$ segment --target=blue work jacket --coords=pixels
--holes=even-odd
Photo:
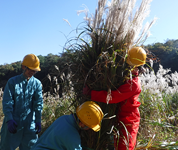
[[[60,117],[52,123],[52,124],[42,135],[38,140],[31,150],[82,150],[81,143],[81,139],[79,133],[79,128],[77,124],[73,115],[72,114],[70,115],[65,115]]]
[[[37,122],[41,122],[41,114],[43,107],[42,87],[42,85],[40,81],[36,78],[32,76],[27,82],[27,80],[23,74],[15,76],[9,79],[5,87],[3,97],[3,112],[5,116],[5,123],[6,121],[14,119],[18,125],[18,129],[22,128],[33,121]]]

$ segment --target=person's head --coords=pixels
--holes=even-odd
[[[21,62],[22,68],[24,71],[24,76],[28,79],[32,77],[36,72],[41,71],[40,67],[40,63],[39,59],[36,55],[32,54],[27,54],[23,59],[22,64]]]
[[[144,71],[143,65],[146,63],[146,57],[147,59],[146,51],[141,47],[134,47],[128,51],[128,55],[126,60],[127,64],[128,64],[133,68],[132,73],[139,72],[139,73],[143,73]]]
[[[100,130],[101,126],[101,122],[103,118],[103,116],[104,116],[102,111],[99,105],[92,101],[87,101],[85,102],[76,108],[76,114],[79,120],[80,120],[79,125],[81,128],[82,129],[88,129],[90,128],[96,132],[98,132]]]
[[[127,61],[126,59],[127,64],[130,64],[128,65],[136,67],[144,65],[146,62],[146,56],[147,58],[146,53],[146,51],[141,47],[135,47],[131,48],[128,52]]]

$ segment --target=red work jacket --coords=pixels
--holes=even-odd
[[[133,113],[135,112],[136,114],[138,111],[138,107],[140,106],[140,102],[137,100],[141,91],[141,86],[138,77],[134,77],[132,80],[128,80],[125,84],[121,85],[117,90],[111,91],[111,94],[112,98],[109,102],[110,104],[115,103],[120,103],[120,109],[118,113],[118,116],[121,120],[121,118],[125,118],[129,124],[129,122],[131,123],[135,121],[138,121],[138,118],[140,118],[140,115],[139,117],[137,113],[136,117]],[[92,90],[91,93],[91,100],[101,102],[106,103],[107,91],[98,91]]]

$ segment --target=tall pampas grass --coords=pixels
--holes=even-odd
[[[116,45],[120,44],[122,42],[127,43],[127,50],[134,46],[134,45],[138,45],[143,40],[146,35],[146,38],[149,34],[149,31],[150,27],[154,24],[157,18],[154,18],[152,22],[150,23],[146,23],[146,24],[143,29],[143,22],[150,12],[150,2],[153,0],[143,0],[139,8],[133,9],[135,8],[136,0],[115,0],[109,1],[103,0],[99,0],[98,3],[98,7],[95,11],[95,15],[93,15],[89,16],[89,12],[85,11],[86,18],[85,16],[85,18],[87,22],[87,26],[91,27],[94,31],[90,33],[91,38],[95,36],[95,34],[96,34],[100,35],[100,39],[101,41],[102,33],[104,29],[108,31],[106,38],[106,43],[113,43]],[[111,37],[115,37],[111,40]]]
[[[108,95],[106,99],[106,103],[98,103],[102,109],[105,114],[105,117],[102,122],[102,127],[100,131],[96,133],[90,130],[88,131],[84,131],[81,133],[82,139],[82,144],[86,147],[97,150],[105,150],[112,142],[112,134],[114,131],[117,135],[117,129],[115,132],[116,117],[114,118],[112,117],[116,114],[117,104],[107,104],[111,98],[110,94],[111,90],[115,90],[121,85],[129,78],[131,77],[131,71],[132,67],[128,65],[125,61],[127,57],[127,53],[130,48],[137,46],[141,46],[148,36],[150,27],[153,25],[156,19],[146,24],[143,28],[143,22],[145,18],[149,15],[150,8],[150,4],[151,0],[143,0],[138,8],[135,8],[136,0],[113,0],[109,1],[103,0],[98,0],[98,5],[95,11],[95,14],[90,14],[88,9],[86,9],[77,13],[85,12],[85,26],[81,29],[84,29],[73,39],[69,39],[66,44],[65,51],[66,49],[66,55],[70,61],[70,68],[72,72],[71,80],[75,95],[75,104],[78,105],[85,101],[90,100],[90,94],[85,94],[82,92],[85,86],[92,90],[104,90],[108,91]],[[79,27],[77,31],[79,31]]]

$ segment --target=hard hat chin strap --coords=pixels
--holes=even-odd
[[[74,113],[72,114],[78,126],[80,127],[79,123],[80,121],[76,114],[77,113]]]
[[[77,124],[80,129],[85,130],[89,129],[89,127],[85,125],[84,127],[81,127],[80,123],[82,123],[84,125],[79,119],[76,114],[75,112],[73,115],[73,116]]]

